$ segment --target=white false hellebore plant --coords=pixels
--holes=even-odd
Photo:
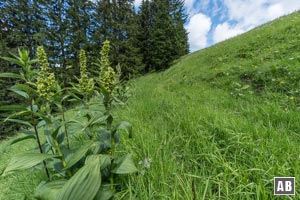
[[[130,155],[128,154],[117,157],[115,151],[116,145],[119,141],[119,133],[126,131],[131,138],[132,130],[130,123],[123,121],[115,125],[113,122],[113,116],[110,111],[114,99],[113,95],[113,91],[117,82],[115,72],[109,65],[108,55],[110,42],[106,41],[103,46],[99,65],[101,69],[98,82],[98,87],[87,77],[86,68],[85,52],[81,51],[80,55],[81,63],[81,77],[79,80],[79,88],[66,88],[62,89],[55,80],[55,75],[49,72],[48,64],[46,54],[42,47],[38,47],[38,61],[41,67],[41,71],[33,70],[30,65],[36,62],[36,60],[30,60],[28,51],[19,51],[19,56],[14,56],[14,58],[3,58],[20,66],[24,69],[20,74],[4,73],[0,74],[0,77],[15,78],[20,79],[22,84],[18,83],[10,89],[27,100],[29,106],[1,106],[0,110],[11,110],[19,112],[8,117],[5,121],[12,121],[26,126],[30,129],[24,131],[27,135],[14,140],[12,144],[28,139],[36,139],[40,152],[38,153],[24,153],[13,158],[4,171],[2,176],[5,176],[16,171],[35,168],[38,165],[43,163],[48,179],[44,181],[37,187],[34,195],[36,199],[45,200],[92,200],[96,199],[107,200],[112,199],[116,193],[121,191],[123,187],[118,176],[138,172]],[[104,112],[94,112],[86,113],[82,116],[88,119],[83,123],[77,120],[73,119],[67,121],[64,116],[64,105],[62,102],[74,97],[79,100],[78,95],[87,95],[85,94],[75,94],[71,91],[83,91],[90,94],[97,88],[101,96],[99,105],[104,105]],[[83,145],[72,147],[69,142],[69,138],[67,132],[71,135],[75,133],[67,130],[72,124],[75,127],[81,127],[79,132],[88,132],[90,137]],[[51,107],[56,106],[62,110],[62,117],[54,117]],[[46,140],[43,145],[40,139],[38,130],[43,127]],[[46,79],[52,79],[45,84]],[[67,138],[67,145],[65,145],[65,138]],[[23,116],[23,120],[18,118]]]

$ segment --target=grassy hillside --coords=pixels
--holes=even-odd
[[[130,140],[124,140],[120,150],[132,153],[138,165],[140,173],[131,177],[129,186],[137,196],[138,199],[285,199],[273,197],[273,176],[296,176],[296,199],[300,199],[299,187],[300,173],[299,145],[300,141],[300,113],[299,109],[300,83],[300,13],[294,13],[258,28],[240,36],[226,41],[207,49],[191,54],[179,60],[168,71],[147,75],[132,82],[132,96],[127,106],[114,111],[121,119],[127,119],[132,123],[134,130],[134,138]],[[33,187],[43,178],[39,172],[24,172],[0,179],[0,199],[18,199],[23,194],[31,197]],[[24,149],[30,149],[30,143],[25,142],[0,154],[0,171],[4,168],[10,157]],[[8,142],[6,140],[0,147],[0,152]]]
[[[142,199],[194,199],[228,199],[273,199],[273,176],[294,176],[299,180],[299,172],[300,114],[298,107],[300,79],[300,13],[294,13],[251,31],[245,34],[204,50],[189,55],[181,59],[168,71],[143,77],[135,82],[135,94],[126,110],[119,111],[123,118],[128,118],[132,121],[135,128],[136,136],[131,145],[132,151],[136,153],[139,161],[145,158],[151,158],[152,162],[151,168],[145,171],[145,175],[133,179],[134,187]],[[300,198],[297,189],[296,196]]]

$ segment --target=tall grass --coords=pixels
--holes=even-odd
[[[237,99],[231,96],[225,91],[211,88],[208,84],[202,82],[201,86],[186,87],[175,82],[178,91],[170,91],[171,85],[166,86],[165,82],[158,82],[159,75],[152,75],[137,81],[136,91],[137,95],[131,100],[128,108],[118,112],[124,117],[130,118],[137,134],[132,141],[128,144],[136,154],[136,159],[152,158],[151,168],[146,170],[144,175],[140,175],[132,178],[132,186],[141,199],[273,199],[273,176],[296,176],[299,180],[299,153],[299,137],[294,130],[299,121],[299,114],[292,111],[284,112],[275,103],[265,102],[262,98]],[[158,84],[146,87],[149,82]],[[299,197],[298,190],[296,196]]]
[[[299,54],[300,46],[298,40],[300,21],[298,12],[251,31],[246,34],[202,51],[191,54],[177,61],[173,67],[164,72],[151,74],[133,81],[131,91],[133,95],[126,106],[111,111],[117,116],[116,120],[125,118],[132,123],[134,135],[132,140],[121,139],[117,153],[132,152],[139,169],[139,173],[131,176],[128,188],[124,193],[132,197],[136,195],[138,199],[161,200],[185,199],[189,200],[216,199],[261,199],[300,199],[299,191],[300,171],[299,147],[300,117],[298,106],[291,104],[286,100],[289,95],[286,91],[272,89],[278,82],[269,83],[266,76],[261,76],[261,71],[252,69],[269,70],[271,65],[292,67],[298,67],[297,62],[287,60],[290,56],[296,58]],[[0,180],[0,199],[14,199],[14,192],[7,188],[17,188],[22,193],[30,194],[30,189],[21,183],[29,177],[35,185],[39,177],[34,175],[30,176],[19,174]],[[273,192],[273,180],[274,176],[296,176],[296,197],[274,197]],[[261,77],[264,83],[263,87],[257,87],[253,79],[248,81],[242,78],[248,72],[255,73],[253,77]],[[0,171],[11,156],[19,151],[18,146],[1,156]],[[294,84],[290,91],[298,89]],[[0,147],[3,149],[4,142]]]

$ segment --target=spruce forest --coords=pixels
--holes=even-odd
[[[82,48],[87,52],[88,72],[92,78],[97,76],[97,66],[93,64],[99,57],[100,50],[105,40],[109,40],[111,45],[110,54],[109,54],[111,65],[115,67],[119,64],[122,69],[122,79],[129,79],[153,71],[166,70],[174,60],[188,53],[187,31],[183,27],[187,17],[184,13],[184,0],[156,1],[143,1],[139,9],[135,9],[133,0],[103,0],[99,1],[81,0],[53,0],[9,0],[0,2],[0,56],[8,56],[12,53],[16,53],[18,48],[23,48],[29,50],[31,59],[36,56],[36,48],[42,45],[47,53],[52,71],[64,86],[68,86],[80,75],[79,52]],[[20,100],[9,93],[6,88],[13,85],[15,80],[11,79],[0,80],[0,105],[6,105]],[[16,65],[0,60],[0,72],[16,72],[20,69]],[[2,133],[13,133],[15,128],[13,124],[6,125],[1,122],[0,129]]]

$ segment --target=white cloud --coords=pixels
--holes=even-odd
[[[141,4],[142,0],[135,0],[134,3],[135,7],[138,8]]]
[[[195,0],[185,0],[184,4],[185,2],[185,6],[188,10],[193,8],[193,3],[194,5]]]
[[[229,38],[235,36],[244,32],[246,31],[238,27],[232,26],[231,26],[226,22],[222,24],[220,24],[216,27],[214,32],[213,35],[213,39],[214,43],[220,42]]]
[[[199,6],[201,10],[204,10],[209,9],[209,5],[211,0],[201,0],[199,4],[201,4]]]
[[[209,30],[210,32],[212,21],[211,23],[211,19],[207,16],[201,13],[200,13],[193,15],[190,19],[189,23],[185,27],[189,33],[189,39],[190,49],[192,52],[199,49],[204,48],[207,46],[207,37]]]
[[[266,15],[267,20],[268,19],[274,19],[285,14],[284,8],[282,4],[278,3],[273,5],[272,5],[269,7],[268,7]]]
[[[238,0],[224,0],[224,4],[228,11],[228,21],[224,23],[217,25],[214,31],[213,35],[213,39],[214,43],[216,43],[237,35],[247,31],[262,24],[277,18],[283,15],[288,14],[300,8],[300,0]],[[234,25],[230,25],[229,21],[234,21],[237,23]]]
[[[184,6],[186,10],[187,14],[188,12],[189,18],[194,15],[198,13],[199,12],[195,7],[195,2],[198,0],[185,0],[184,2]]]

